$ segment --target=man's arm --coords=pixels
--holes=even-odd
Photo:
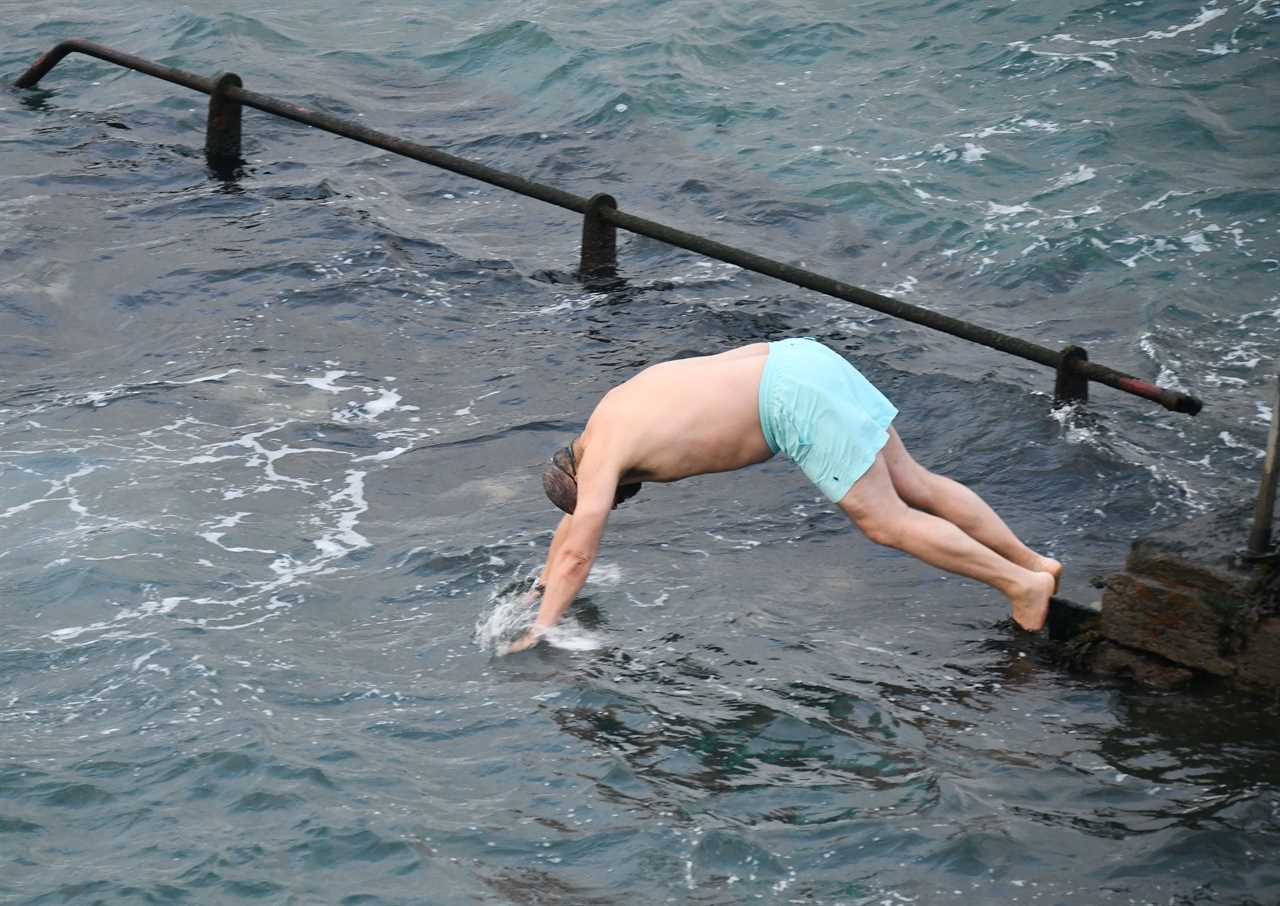
[[[585,507],[580,493],[578,505],[559,546],[549,558],[543,576],[545,589],[534,626],[535,630],[544,630],[556,624],[585,583],[595,559],[610,508]]]
[[[529,603],[533,601],[535,597],[544,591],[550,564],[555,558],[569,532],[573,517],[567,514],[561,518],[554,533],[543,568],[540,572],[539,576],[530,592]]]
[[[617,481],[580,475],[577,506],[573,515],[563,517],[556,531],[540,581],[544,589],[537,617],[531,630],[511,646],[510,651],[518,651],[533,645],[545,630],[556,624],[584,585],[595,559],[615,494]]]

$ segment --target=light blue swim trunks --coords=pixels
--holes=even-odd
[[[898,411],[848,360],[811,338],[792,338],[769,344],[769,350],[759,389],[759,414],[764,436],[773,453],[785,453],[830,500],[837,503],[873,463],[876,455],[888,440],[888,428]]]

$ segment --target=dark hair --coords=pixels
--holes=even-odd
[[[574,514],[577,501],[576,461],[571,445],[557,450],[544,468],[542,479],[545,493],[554,505],[567,514]],[[618,485],[613,503],[614,508],[639,493],[641,482]]]

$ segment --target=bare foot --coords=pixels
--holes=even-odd
[[[1046,571],[1028,571],[1026,584],[1014,594],[1010,596],[1013,619],[1024,629],[1030,631],[1039,631],[1046,622],[1050,598],[1054,591],[1055,585],[1054,576]]]
[[[1054,580],[1054,593],[1058,590],[1062,573],[1064,568],[1060,562],[1054,559],[1045,557],[1038,557],[1039,563],[1032,568],[1037,571],[1046,572],[1052,575]]]

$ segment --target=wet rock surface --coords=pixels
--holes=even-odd
[[[1243,555],[1243,540],[1248,537],[1250,513],[1242,507],[1215,513],[1153,534],[1133,544],[1124,571],[1108,578],[1102,600],[1102,617],[1097,627],[1074,637],[1064,646],[1063,659],[1073,667],[1099,673],[1127,675],[1160,689],[1188,685],[1198,673],[1221,677],[1240,687],[1271,693],[1280,692],[1280,574],[1273,560],[1251,560]]]

